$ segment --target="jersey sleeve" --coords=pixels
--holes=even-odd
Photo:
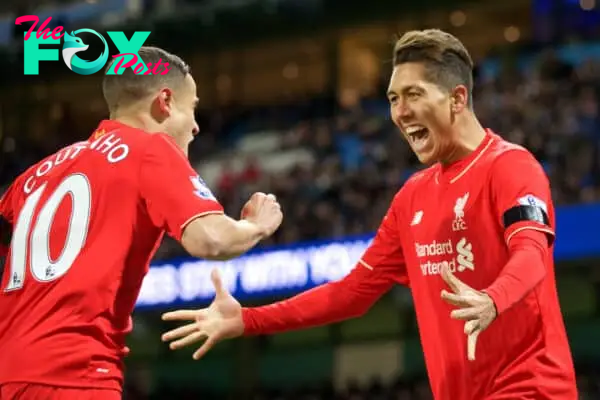
[[[154,225],[163,229],[171,236],[177,240],[181,240],[184,228],[194,219],[208,214],[223,213],[223,207],[217,200],[204,182],[192,168],[187,158],[171,139],[161,134],[154,134],[148,145],[141,162],[140,179],[139,183],[141,195],[146,204],[149,215]]]
[[[399,202],[397,201],[398,195],[396,197],[392,203],[378,229],[374,239],[359,261],[362,266],[375,272],[379,272],[390,279],[402,285],[409,286],[409,281],[399,233],[399,218],[397,210]]]
[[[504,239],[507,244],[516,233],[526,229],[532,229],[545,233],[548,239],[548,244],[552,245],[555,235],[553,206],[549,181],[542,167],[531,154],[523,150],[515,150],[502,154],[496,161],[493,167],[491,178],[492,194],[494,202],[495,211],[500,222],[504,229]]]

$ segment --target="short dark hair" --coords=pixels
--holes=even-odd
[[[121,75],[115,74],[105,74],[103,81],[103,94],[106,102],[111,113],[123,105],[129,104],[147,95],[163,86],[175,87],[183,83],[186,75],[190,73],[190,67],[179,57],[160,48],[148,46],[143,46],[138,50],[138,54],[145,64],[151,63],[150,70],[161,60],[163,64],[168,63],[169,72],[165,75],[157,74],[151,74],[147,75],[135,74],[132,68],[127,68]],[[114,59],[108,66],[105,72],[108,72],[119,59]]]
[[[473,62],[467,50],[460,40],[449,33],[436,29],[428,29],[424,30],[415,30],[407,32],[395,42],[393,60],[394,66],[405,63],[412,62],[424,63],[426,69],[427,79],[441,87],[450,91],[459,84],[464,85],[468,90],[470,106],[472,102],[473,76]]]

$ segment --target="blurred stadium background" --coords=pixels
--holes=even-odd
[[[107,113],[100,92],[101,75],[81,76],[69,71],[62,62],[42,62],[39,76],[23,76],[23,28],[13,24],[18,15],[53,16],[52,24],[72,30],[85,27],[99,30],[152,31],[147,44],[161,46],[184,57],[192,66],[202,104],[197,116],[203,131],[191,148],[192,162],[233,216],[253,190],[275,192],[282,203],[286,217],[280,230],[263,249],[237,261],[220,264],[228,286],[247,304],[261,304],[344,275],[358,258],[381,219],[394,193],[419,165],[389,120],[385,94],[394,35],[407,30],[435,27],[447,30],[462,39],[477,62],[475,108],[483,122],[508,139],[527,146],[543,163],[552,182],[558,210],[558,284],[583,399],[600,399],[600,238],[595,227],[600,226],[600,126],[598,97],[600,86],[600,5],[594,0],[422,0],[415,2],[390,0],[110,0],[3,0],[0,4],[0,181],[2,190],[25,168],[69,142],[85,139]],[[365,317],[327,327],[272,337],[245,339],[222,344],[202,362],[191,362],[191,351],[171,352],[160,341],[160,333],[169,328],[159,320],[160,312],[181,305],[204,305],[212,296],[208,275],[211,264],[184,258],[180,246],[166,239],[144,284],[130,339],[132,353],[128,358],[127,399],[283,399],[422,400],[431,399],[409,291],[399,287],[379,302]]]

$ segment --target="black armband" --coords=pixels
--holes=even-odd
[[[548,226],[550,225],[548,215],[544,209],[538,206],[530,205],[520,205],[511,208],[503,214],[503,220],[504,228],[507,229],[512,225],[519,222],[527,221],[536,222]]]

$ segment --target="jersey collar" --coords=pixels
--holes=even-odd
[[[462,159],[447,166],[442,166],[440,162],[437,165],[437,171],[435,177],[437,183],[443,182],[450,184],[454,183],[466,174],[480,159],[487,151],[491,145],[496,140],[497,136],[490,129],[486,129],[486,134],[483,140],[474,151]]]
[[[106,133],[114,131],[125,128],[131,128],[117,121],[111,120],[102,120],[95,131],[92,134],[88,140],[93,141],[105,135]]]

